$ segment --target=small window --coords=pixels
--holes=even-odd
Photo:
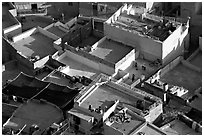
[[[97,10],[97,4],[96,4],[91,5],[93,6],[93,10]]]
[[[69,6],[73,6],[73,2],[68,2],[68,4]]]

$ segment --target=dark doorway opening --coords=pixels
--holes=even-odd
[[[37,4],[31,4],[31,9],[33,10],[37,10]]]

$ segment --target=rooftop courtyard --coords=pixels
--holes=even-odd
[[[54,40],[44,35],[39,32],[37,32],[25,38],[14,43],[13,42],[13,47],[18,51],[19,51],[24,55],[29,58],[30,57],[35,57],[37,54],[41,58],[45,57],[45,56],[54,54],[56,51],[56,50],[53,46],[53,42]]]
[[[97,45],[97,46],[93,51],[89,52],[91,54],[96,56],[100,58],[108,61],[112,63],[116,63],[122,59],[124,57],[130,52],[134,49],[133,48],[125,45],[121,43],[113,41],[114,40],[110,40],[106,38],[106,39],[102,41],[102,42]]]

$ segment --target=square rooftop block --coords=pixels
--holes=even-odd
[[[100,58],[110,62],[112,63],[116,63],[118,62],[123,58],[129,53],[133,50],[133,48],[129,46],[127,46],[121,43],[105,38],[101,43],[100,41],[96,48],[92,51],[89,53],[96,56]]]
[[[38,32],[31,34],[31,35],[13,43],[13,47],[18,51],[22,53],[24,55],[29,58],[31,57],[40,56],[40,58],[42,58],[48,55],[51,55],[55,53],[56,51],[56,50],[53,46],[54,39],[52,39],[46,36],[39,32]]]

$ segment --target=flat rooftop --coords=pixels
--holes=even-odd
[[[48,29],[46,30],[52,33],[61,38],[66,34],[66,32],[61,30],[62,29],[58,29],[60,28],[56,26],[53,26]]]
[[[189,127],[184,123],[179,120],[175,120],[171,122],[166,125],[165,125],[162,127],[160,128],[168,135],[200,135],[203,133],[199,133],[197,132],[193,129]]]
[[[41,58],[45,57],[45,56],[54,54],[56,51],[56,50],[53,46],[53,44],[54,40],[38,32],[33,34],[32,35],[25,38],[14,43],[13,44],[13,45],[16,50],[21,52],[21,53],[27,57],[35,57],[37,54]]]
[[[52,18],[49,18],[45,16],[40,16],[30,15],[32,16],[27,16],[25,17],[25,21],[23,21],[22,26],[22,31],[25,31],[30,29],[34,27],[41,26],[39,27],[43,28],[51,24],[52,22],[53,24],[53,22]]]
[[[137,103],[138,98],[134,97],[122,92],[107,85],[103,85],[93,90],[95,91],[86,98],[88,99],[86,99],[82,102],[80,106],[84,108],[88,108],[90,104],[91,106],[92,104],[93,108],[98,108],[100,105],[103,109],[105,107],[103,106],[108,106],[113,103],[115,102],[113,101],[119,100],[120,102],[123,106],[128,108],[135,107],[136,101]],[[148,106],[151,104],[145,101],[146,102],[146,106]]]
[[[26,127],[23,131],[23,132],[28,133],[30,128],[33,124],[37,124],[38,125],[41,132],[55,122],[55,123],[59,122],[63,119],[63,115],[60,109],[59,109],[53,105],[49,104],[45,102],[29,101],[28,103],[24,104],[16,110],[12,117],[7,122],[5,125],[6,128],[11,128],[16,130],[21,129],[25,124],[26,126]]]
[[[79,42],[81,43],[74,45],[72,45],[70,46],[83,48],[86,47],[91,46],[97,42],[97,41],[101,39],[97,37],[92,34],[90,35],[85,39],[81,41],[83,42]]]
[[[184,88],[189,90],[187,94],[187,96],[191,96],[193,95],[195,90],[199,87],[201,87],[202,83],[202,75],[198,72],[194,71],[189,68],[185,66],[181,63],[180,63],[171,70],[163,75],[160,79],[160,81],[167,83],[170,85],[178,86],[180,87],[184,87]]]
[[[190,63],[196,66],[201,69],[202,69],[202,51],[200,50],[190,61]]]
[[[170,35],[169,30],[172,32],[175,30],[179,23],[177,23],[177,22],[173,24],[167,20],[166,25],[165,27],[161,25],[160,24],[160,20],[162,20],[162,17],[157,16],[149,14],[146,13],[143,19],[141,19],[141,18],[143,11],[140,9],[139,9],[135,11],[139,14],[134,15],[125,13],[121,13],[116,21],[112,23],[113,25],[121,27],[131,31],[140,33],[141,34],[149,36],[154,39],[158,40],[163,41]]]
[[[109,61],[113,63],[117,63],[119,61],[124,57],[131,51],[133,50],[133,48],[129,46],[127,46],[121,43],[117,42],[116,42],[112,40],[105,39],[105,40],[98,45],[92,52],[89,53],[93,55],[94,55],[102,59]]]
[[[124,83],[132,85],[131,84],[133,83],[139,79],[143,74],[146,78],[147,77],[159,67],[153,66],[148,65],[152,62],[149,62],[149,61],[139,58],[134,61],[137,63],[137,67],[133,64],[129,66],[129,67],[124,70],[125,72],[130,74],[130,77],[122,82],[124,82]],[[145,66],[146,68],[146,70],[144,70],[143,71],[142,66]],[[134,73],[134,79],[132,82],[132,77]]]
[[[9,13],[10,8],[8,4],[6,3],[2,3],[2,29],[4,29],[14,25],[18,23],[14,18],[15,17],[11,17],[13,16]]]
[[[61,62],[67,65],[68,67],[69,65],[69,69],[67,68],[66,68],[60,71],[70,76],[84,76],[88,78],[93,79],[100,74],[100,72],[91,68],[88,66],[86,66],[86,65],[76,61],[72,59],[67,56],[66,56],[62,58],[58,61]]]

